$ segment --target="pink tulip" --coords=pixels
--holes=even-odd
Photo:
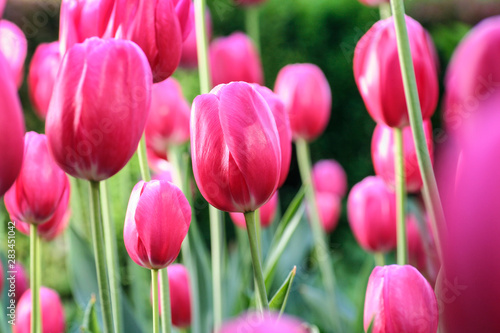
[[[216,333],[233,333],[238,332],[261,333],[307,333],[308,331],[299,320],[293,317],[286,315],[279,317],[278,314],[267,312],[263,316],[258,313],[248,312],[224,324],[220,330]]]
[[[250,83],[256,83],[262,85],[264,82],[263,72],[260,57],[251,39],[246,35],[240,32],[235,32],[229,36],[216,38],[211,44],[209,50],[210,66],[212,78],[212,83],[214,86],[225,83],[229,83],[233,81],[242,81]]]
[[[260,224],[262,228],[266,228],[270,226],[274,220],[276,215],[277,208],[279,201],[278,196],[278,192],[275,193],[268,202],[261,206],[259,210]],[[244,214],[240,213],[229,213],[230,217],[234,224],[242,229],[246,229],[246,223],[245,219]]]
[[[64,310],[59,296],[56,291],[45,287],[40,287],[40,300],[42,328],[42,333],[63,333],[65,330],[65,323]],[[32,299],[31,290],[27,290],[21,298],[17,306],[16,313],[16,322],[13,327],[13,333],[29,333],[31,325],[31,313]]]
[[[16,262],[13,269],[8,269],[14,272],[14,281],[15,293],[14,298],[17,305],[20,299],[23,295],[29,288],[29,277],[23,265],[18,261],[16,261]]]
[[[393,17],[376,22],[372,27],[360,40],[356,47],[354,57],[354,75],[358,88],[367,108],[369,113],[376,122],[392,127],[403,127],[409,125],[408,114],[401,73]],[[416,76],[423,119],[429,119],[434,112],[437,104],[439,91],[438,86],[436,56],[436,51],[429,35],[418,22],[407,16],[406,21]]]
[[[313,166],[312,173],[312,179],[314,188],[316,192],[325,192],[333,194],[341,198],[346,195],[347,189],[347,177],[345,172],[341,165],[336,161],[332,159],[327,160],[323,160],[319,161]]]
[[[69,174],[75,177],[96,181],[107,179],[118,172],[129,160],[136,150],[145,126],[150,106],[152,81],[150,68],[142,51],[132,42],[123,40],[90,38],[83,43],[77,44],[69,50],[63,60],[57,77],[46,123],[46,130],[50,149],[57,163]]]
[[[448,67],[445,80],[446,94],[443,118],[447,129],[454,133],[464,124],[468,122],[472,114],[484,104],[494,99],[500,100],[500,66],[497,61],[500,56],[500,16],[494,16],[484,20],[471,30],[456,49]]]
[[[19,89],[23,81],[24,71],[24,64],[27,53],[27,40],[22,30],[18,26],[11,22],[6,20],[0,20],[0,51],[4,56],[9,66],[11,74],[10,74]]]
[[[208,94],[200,95],[194,100],[191,121],[191,147],[194,177],[201,193],[210,204],[221,210],[231,212],[245,212],[254,211],[267,202],[276,190],[280,179],[281,165],[281,152],[279,135],[273,115],[265,99],[249,84],[242,82],[236,82],[225,85],[219,85]]]
[[[325,232],[329,234],[333,232],[337,226],[340,217],[341,209],[341,202],[340,198],[336,195],[331,193],[325,192],[316,192],[316,202],[318,209],[321,224]]]
[[[28,77],[28,86],[29,96],[35,110],[40,118],[44,119],[48,111],[49,105],[61,59],[59,48],[59,42],[51,42],[53,43],[40,44],[35,51],[30,66]]]
[[[288,115],[285,110],[284,105],[280,97],[274,93],[269,88],[255,84],[253,86],[264,98],[268,104],[274,117],[278,131],[280,141],[281,155],[282,159],[280,179],[278,187],[281,187],[284,183],[288,175],[290,166],[292,151],[292,139],[290,125]]]
[[[295,64],[288,65],[281,69],[276,80],[274,91],[281,97],[285,105],[285,108],[289,116],[293,139],[302,138],[308,141],[312,141],[322,134],[326,127],[330,118],[331,108],[331,94],[330,87],[326,78],[320,68],[312,64]]]
[[[378,124],[373,133],[371,150],[372,152],[372,157],[375,173],[383,179],[389,187],[394,188],[396,175],[394,170],[395,168],[394,154],[395,150],[394,135],[393,129],[383,124]],[[420,191],[423,185],[417,157],[417,153],[413,138],[411,127],[407,126],[402,129],[403,135],[403,151],[404,167],[406,188],[408,192],[413,193]],[[433,150],[432,125],[429,119],[424,122],[424,132],[428,150],[432,160]]]
[[[403,266],[391,265],[382,267],[375,267],[369,279],[366,294],[364,310],[364,328],[366,332],[372,324],[372,333],[399,333],[403,332],[422,333],[436,333],[438,326],[438,309],[436,297],[433,290],[425,278],[413,267],[408,265]]]
[[[384,3],[389,3],[389,0],[357,0],[361,3],[368,6],[378,6]]]
[[[173,325],[178,328],[188,328],[191,324],[191,296],[189,272],[182,264],[173,264],[167,267],[170,292],[171,316]],[[159,297],[161,297],[161,291],[159,288]],[[161,303],[160,306],[160,313],[161,311]]]
[[[170,145],[180,145],[186,143],[189,139],[190,106],[183,95],[181,87],[176,80],[170,78],[162,82],[153,85],[152,93],[151,106],[145,130],[147,145],[159,156],[165,156]]]
[[[424,246],[422,237],[417,218],[414,214],[408,214],[406,218],[407,239],[408,245],[409,263],[420,271],[425,271],[426,267],[426,263],[427,259]]]
[[[179,253],[182,242],[187,234],[191,220],[191,209],[186,198],[178,188],[170,182],[153,180],[147,183],[141,180],[134,188],[129,201],[125,220],[124,233],[124,239],[126,250],[133,261],[143,267],[151,269],[161,269],[166,267],[176,259]]]
[[[179,66],[183,67],[188,69],[197,68],[198,64],[197,44],[196,37],[196,32],[193,24],[193,28],[185,40],[182,45],[182,51],[181,58]],[[205,18],[207,37],[210,41],[212,37],[212,22],[210,12],[207,7],[206,12]],[[189,19],[191,22],[195,22],[194,6],[191,6],[190,14]]]
[[[14,182],[20,171],[23,159],[24,144],[24,140],[23,136],[25,131],[23,113],[21,105],[13,78],[11,77],[7,62],[0,52],[0,133],[3,133],[0,137],[0,196],[1,198]]]
[[[69,194],[69,180],[66,174],[57,166],[49,152],[45,135],[32,132],[28,132],[25,136],[24,158],[20,172],[14,184],[7,192],[4,199],[6,207],[13,221],[17,222],[19,221],[37,225],[41,224],[52,218],[60,205],[68,206]]]
[[[348,196],[347,209],[348,219],[353,233],[357,241],[365,250],[375,252],[385,252],[390,251],[396,247],[396,201],[394,192],[387,188],[384,182],[381,178],[374,176],[369,176],[354,186]]]

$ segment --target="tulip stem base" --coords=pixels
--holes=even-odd
[[[384,2],[379,5],[379,10],[381,20],[386,19],[392,16],[391,10],[390,3],[386,2]]]
[[[313,234],[315,246],[315,253],[323,279],[323,283],[327,294],[328,301],[330,308],[329,312],[332,314],[332,322],[336,327],[336,331],[342,331],[340,321],[337,315],[338,311],[335,298],[335,277],[332,265],[325,235],[321,225],[320,218],[316,202],[314,190],[312,183],[312,168],[308,143],[303,139],[296,139],[297,158],[303,185],[305,189],[305,195],[310,211],[311,220],[310,222]]]
[[[446,228],[444,215],[430,156],[427,146],[423,126],[423,122],[420,103],[416,81],[405,17],[404,0],[390,0],[395,26],[399,57],[410,123],[416,148],[417,157],[422,176],[423,184],[423,195],[426,207],[428,211],[435,239],[438,255],[442,259],[441,248],[442,233],[446,234]]]
[[[41,318],[40,295],[40,266],[39,262],[40,256],[40,241],[38,233],[38,227],[32,223],[30,226],[30,271],[31,275],[30,280],[30,284],[32,299],[31,324],[31,333],[41,333]]]
[[[113,330],[112,315],[110,303],[110,293],[106,268],[106,255],[104,245],[103,229],[101,220],[100,203],[99,182],[93,181],[89,181],[90,189],[89,188],[90,198],[90,203],[91,217],[90,221],[93,246],[96,268],[97,277],[99,292],[99,296],[102,312],[104,333],[109,333],[114,332]]]
[[[153,333],[160,333],[160,328],[159,307],[159,303],[158,282],[158,270],[154,269],[151,270],[152,292],[152,301],[153,323]]]
[[[376,252],[372,255],[374,256],[375,265],[378,266],[384,266],[385,264],[385,258],[384,253],[380,252]]]
[[[167,268],[159,270],[160,276],[161,306],[162,310],[161,314],[162,328],[162,333],[172,333],[171,305],[170,298],[170,290],[168,276],[168,272]],[[158,271],[156,275],[158,276]],[[156,292],[158,293],[158,289]]]
[[[260,46],[260,38],[259,15],[259,6],[254,5],[252,6],[248,6],[245,10],[245,27],[247,34],[252,40],[255,46],[257,53],[259,56],[261,51]]]
[[[147,159],[147,154],[146,143],[145,134],[143,134],[139,143],[138,150],[137,149],[138,156],[141,175],[141,178],[146,182],[152,181],[151,180],[151,176]]]
[[[222,323],[222,270],[222,248],[223,244],[222,237],[222,225],[221,212],[212,206],[210,206],[209,209],[210,222],[211,244],[212,268],[212,286],[213,294],[214,328],[215,332],[219,330]]]

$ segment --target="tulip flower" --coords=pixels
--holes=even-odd
[[[40,44],[36,49],[31,62],[28,77],[28,90],[30,99],[36,111],[40,118],[44,119],[47,113],[61,59],[59,42],[57,42]]]
[[[339,219],[341,211],[341,200],[337,195],[326,192],[316,192],[316,196],[315,196],[321,223],[324,231],[329,234],[333,232],[338,224]]]
[[[130,40],[140,46],[146,55],[152,70],[154,82],[159,82],[164,80],[170,76],[175,70],[179,64],[181,56],[183,41],[187,38],[193,27],[193,22],[189,20],[191,0],[153,0],[149,1],[127,0],[117,0],[115,15],[114,29],[116,36],[122,38]]]
[[[40,287],[40,299],[42,312],[42,332],[47,333],[61,333],[65,332],[65,323],[64,310],[59,296],[56,291],[45,287]],[[14,333],[29,333],[31,325],[31,290],[27,290],[20,299],[16,311],[16,321],[14,326],[12,326]]]
[[[193,25],[193,28],[185,40],[182,45],[182,51],[181,58],[179,66],[189,69],[198,67],[197,43],[196,38],[196,32]],[[206,31],[208,40],[211,40],[212,34],[212,22],[210,12],[207,6],[206,11],[205,19],[206,25]],[[191,22],[195,22],[194,6],[191,6],[190,14],[189,19]]]
[[[29,288],[29,277],[23,265],[18,261],[16,261],[16,262],[13,269],[9,269],[9,270],[14,272],[14,276],[15,293],[14,298],[17,305],[20,299],[23,295]]]
[[[320,68],[312,64],[295,64],[288,65],[281,69],[277,77],[274,90],[282,99],[285,105],[285,108],[289,116],[292,133],[294,139],[301,138],[308,141],[312,141],[322,134],[326,127],[330,118],[331,108],[331,94],[330,87],[326,78]]]
[[[24,144],[24,140],[23,136],[25,131],[23,114],[21,104],[17,92],[14,80],[11,76],[7,62],[0,52],[0,131],[2,134],[0,137],[0,196],[1,198],[14,182],[20,171],[23,159]]]
[[[336,161],[332,159],[327,160],[321,160],[315,163],[312,170],[312,175],[313,185],[316,192],[325,192],[333,194],[339,197],[343,197],[347,191],[347,177],[345,172],[341,165]]]
[[[500,99],[500,67],[496,59],[500,58],[500,50],[498,46],[500,42],[500,16],[493,16],[482,21],[469,32],[456,49],[448,67],[445,79],[445,86],[446,90],[443,119],[448,130],[455,133],[464,123],[468,123],[471,115],[483,104],[487,103],[493,99]]]
[[[137,45],[129,41],[113,39],[105,40],[90,38],[83,43],[77,44],[69,50],[63,60],[57,77],[46,123],[46,131],[51,153],[63,170],[74,177],[97,181],[106,179],[117,173],[129,160],[136,150],[145,126],[150,106],[152,81],[150,69],[144,54]]]
[[[395,163],[394,159],[395,153],[394,131],[389,127],[382,124],[378,124],[373,132],[371,152],[375,173],[383,179],[389,187],[395,188]],[[413,193],[420,191],[423,184],[417,157],[417,153],[413,138],[413,134],[410,126],[403,127],[403,154],[405,178],[406,188],[408,192]],[[433,149],[432,126],[430,120],[424,120],[424,132],[428,150],[432,159]]]
[[[162,82],[153,85],[152,93],[151,106],[145,130],[147,144],[158,156],[166,158],[166,153],[170,145],[180,145],[186,143],[189,139],[190,106],[183,95],[181,87],[176,80],[170,78]]]
[[[150,182],[139,181],[133,190],[129,202],[125,219],[124,236],[125,247],[132,260],[139,265],[151,269],[161,269],[166,267],[176,259],[179,253],[181,245],[188,231],[191,219],[191,209],[187,200],[180,190],[170,182],[154,180]]]
[[[256,313],[250,312],[242,315],[237,318],[225,323],[217,333],[251,332],[254,333],[279,333],[283,332],[290,333],[307,333],[308,331],[304,325],[296,318],[286,315],[278,316],[278,314],[267,312],[263,315]]]
[[[268,202],[261,206],[259,210],[260,224],[262,228],[266,228],[270,226],[274,220],[276,215],[277,208],[279,201],[278,196],[278,192],[275,193]],[[240,213],[230,213],[230,217],[234,224],[239,228],[246,229],[246,224],[244,214]]]
[[[263,72],[260,57],[251,39],[243,33],[239,32],[235,32],[229,36],[216,38],[211,44],[209,50],[209,56],[212,79],[213,86],[234,81],[243,81],[249,83],[256,83],[262,85],[264,82]]]
[[[436,333],[438,326],[438,309],[436,297],[433,290],[427,281],[414,267],[407,265],[401,266],[395,265],[380,267],[375,267],[369,278],[365,299],[364,314],[364,328],[366,332],[371,325],[373,333],[399,333],[403,332],[422,333]]]
[[[225,85],[216,86],[209,94],[200,95],[194,100],[191,118],[191,145],[193,168],[195,179],[202,194],[208,202],[218,209],[230,212],[247,212],[254,211],[267,202],[276,190],[280,179],[281,165],[281,156],[280,141],[275,120],[265,99],[249,84],[242,82],[235,82]]]
[[[4,56],[9,66],[11,75],[11,76],[19,89],[23,81],[24,71],[24,63],[27,53],[27,40],[22,30],[18,26],[11,22],[6,20],[0,20],[0,51]]]
[[[385,184],[381,178],[374,176],[369,176],[354,186],[348,196],[347,209],[348,219],[353,233],[357,241],[365,250],[375,252],[388,252],[395,248],[397,243],[396,234],[396,209],[395,194]]]
[[[378,123],[382,123],[391,127],[402,127],[409,126],[408,113],[397,49],[396,35],[393,17],[376,22],[368,32],[361,38],[356,47],[354,55],[354,77],[369,114]],[[439,94],[437,74],[436,51],[429,35],[418,22],[407,16],[406,21],[414,66],[423,119],[429,119],[435,111]]]
[[[68,206],[69,194],[69,180],[66,174],[59,168],[50,155],[45,135],[32,132],[28,132],[25,136],[24,158],[20,172],[15,182],[5,195],[5,205],[13,221],[19,221],[37,225],[44,223],[53,217],[60,205]]]

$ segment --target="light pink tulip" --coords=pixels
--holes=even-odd
[[[23,82],[24,70],[24,64],[27,53],[27,40],[22,30],[18,26],[11,22],[6,20],[0,20],[0,53],[2,53],[7,61],[10,69],[11,75],[17,86],[19,88]]]
[[[257,313],[248,312],[222,325],[222,328],[216,333],[231,333],[240,332],[263,333],[307,333],[308,331],[299,320],[293,317],[286,315],[280,317],[275,313],[266,312],[263,316],[261,314]]]
[[[347,177],[345,172],[341,165],[336,161],[332,159],[326,160],[321,160],[315,163],[312,170],[312,179],[314,188],[316,192],[325,192],[334,194],[340,198],[346,195],[347,189]]]
[[[276,191],[269,201],[259,208],[259,212],[260,222],[262,228],[266,228],[270,226],[274,220],[276,214],[277,208],[279,202],[278,195]],[[246,223],[245,219],[244,214],[240,213],[230,213],[230,217],[234,224],[242,229],[246,229]]]

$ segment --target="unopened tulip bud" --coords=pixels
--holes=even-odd
[[[332,159],[327,160],[321,160],[316,163],[313,167],[312,172],[312,179],[314,188],[316,192],[325,192],[333,194],[341,198],[346,195],[347,189],[347,177],[345,172],[342,166],[336,161]]]
[[[11,22],[6,20],[0,20],[0,51],[6,59],[10,69],[10,74],[19,89],[23,81],[24,73],[24,64],[27,53],[27,40],[22,30],[18,26]]]

